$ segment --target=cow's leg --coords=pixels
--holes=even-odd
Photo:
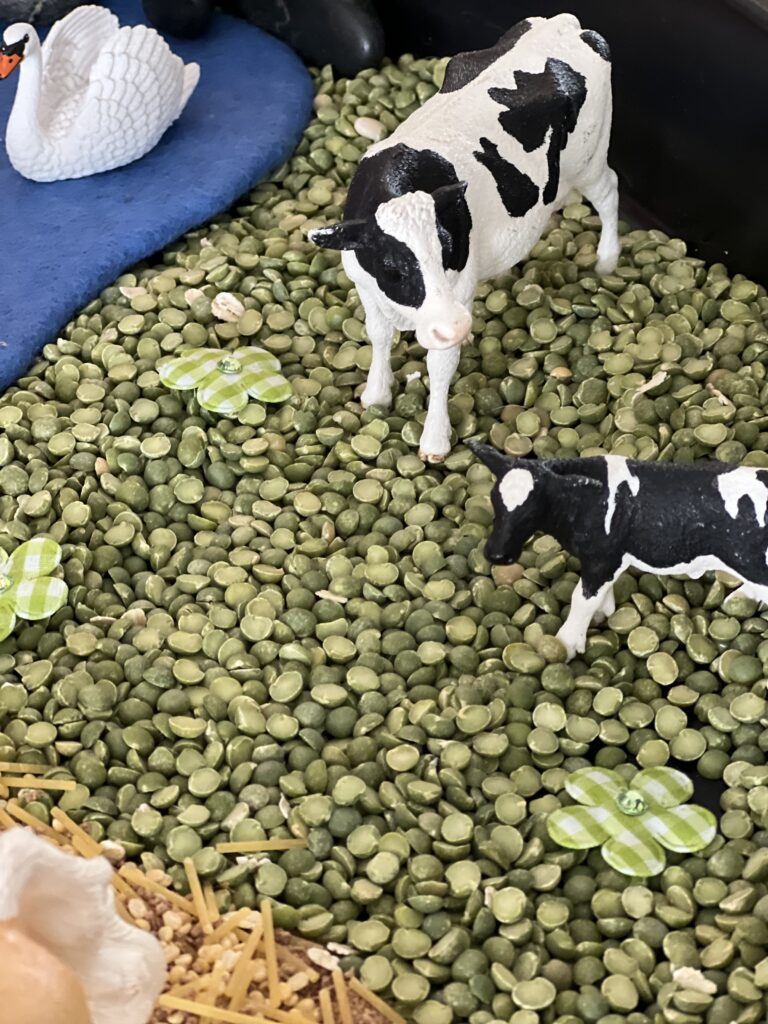
[[[391,349],[395,333],[393,326],[381,312],[378,306],[369,301],[363,301],[366,314],[366,328],[372,347],[372,360],[365,388],[360,397],[361,404],[366,408],[374,405],[389,408],[392,402],[392,391],[393,375],[391,367]]]
[[[585,651],[587,632],[594,616],[605,605],[607,598],[607,592],[612,590],[613,579],[604,584],[590,597],[585,597],[582,580],[580,580],[573,591],[570,610],[567,618],[557,635],[558,639],[562,642],[566,649],[568,660]]]
[[[446,349],[432,349],[427,352],[427,366],[430,389],[427,414],[420,441],[420,457],[429,462],[442,462],[450,450],[450,436],[451,428],[448,410],[448,395],[450,383],[458,365],[462,346],[456,345]]]
[[[588,185],[583,185],[582,190],[586,198],[591,202],[601,219],[601,233],[597,253],[598,258],[596,266],[597,273],[601,275],[612,273],[616,267],[620,253],[620,244],[618,232],[618,185],[616,173],[605,163],[601,176]]]
[[[606,591],[603,602],[593,617],[593,622],[597,623],[604,621],[614,613],[616,607],[613,586],[609,586]]]

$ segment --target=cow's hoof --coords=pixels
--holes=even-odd
[[[558,640],[561,642],[566,652],[566,661],[570,662],[574,658],[585,651],[586,643],[586,637],[574,637],[570,631],[563,627],[556,635]]]
[[[377,396],[370,398],[364,394],[360,396],[359,402],[364,410],[375,406],[384,409],[389,409],[392,404],[392,399],[391,394],[387,396]]]
[[[566,652],[566,662],[572,661],[578,654],[583,653],[578,650],[577,646],[568,643],[562,642]]]
[[[382,390],[376,391],[366,386],[361,393],[359,397],[360,403],[365,410],[373,406],[377,406],[381,408],[389,409],[392,404],[392,393],[391,389]]]
[[[431,464],[440,464],[444,462],[448,453],[443,454],[439,454],[431,452],[427,452],[421,449],[419,451],[419,457],[425,462]]]
[[[616,269],[619,257],[619,253],[618,253],[599,258],[595,266],[595,272],[600,276],[605,276],[613,273]]]

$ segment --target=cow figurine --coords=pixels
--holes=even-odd
[[[430,398],[420,444],[422,458],[439,463],[450,450],[450,425],[447,403],[449,385],[471,327],[471,306],[478,281],[499,275],[528,256],[553,211],[564,206],[576,189],[592,203],[603,221],[596,270],[602,275],[615,269],[620,249],[617,228],[618,180],[607,162],[612,112],[610,52],[604,39],[594,31],[583,30],[575,16],[564,14],[551,18],[529,18],[516,25],[490,49],[459,54],[448,62],[442,88],[385,140],[370,147],[361,161],[349,188],[343,221],[309,233],[316,244],[343,251],[343,268],[356,286],[366,314],[366,325],[373,351],[368,381],[360,399],[364,407],[391,405],[390,349],[397,330],[412,330],[427,352]]]
[[[631,460],[615,455],[541,461],[511,458],[488,446],[470,442],[471,449],[498,477],[492,493],[495,522],[485,550],[488,560],[498,565],[516,562],[527,539],[537,531],[550,534],[581,561],[581,579],[572,594],[570,612],[558,635],[571,658],[585,649],[587,631],[594,616],[608,617],[614,610],[613,582],[625,569],[634,568],[660,575],[685,575],[696,579],[709,570],[723,570],[743,581],[735,593],[768,604],[768,527],[768,471],[713,461],[677,464]]]

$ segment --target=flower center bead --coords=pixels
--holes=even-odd
[[[623,813],[630,816],[634,816],[639,815],[645,812],[647,808],[644,798],[640,793],[632,789],[628,789],[620,793],[616,798],[616,804]]]
[[[228,355],[221,358],[217,364],[217,368],[225,374],[237,374],[241,372],[241,364],[237,359]]]
[[[12,587],[13,583],[11,579],[4,575],[0,573],[0,595],[4,594]]]

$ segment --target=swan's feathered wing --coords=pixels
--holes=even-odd
[[[71,107],[74,101],[82,98],[88,86],[93,66],[106,42],[119,30],[119,20],[109,10],[101,6],[88,5],[77,8],[54,25],[42,45],[43,73],[39,110],[48,114],[51,120],[58,120],[64,107]]]
[[[133,159],[138,149],[149,150],[157,143],[165,131],[180,115],[199,76],[198,65],[185,66],[181,58],[173,54],[164,39],[153,30],[142,25],[132,28],[124,27],[111,36],[103,46],[91,69],[87,91],[78,118],[88,136],[98,139],[116,165],[126,159]]]

